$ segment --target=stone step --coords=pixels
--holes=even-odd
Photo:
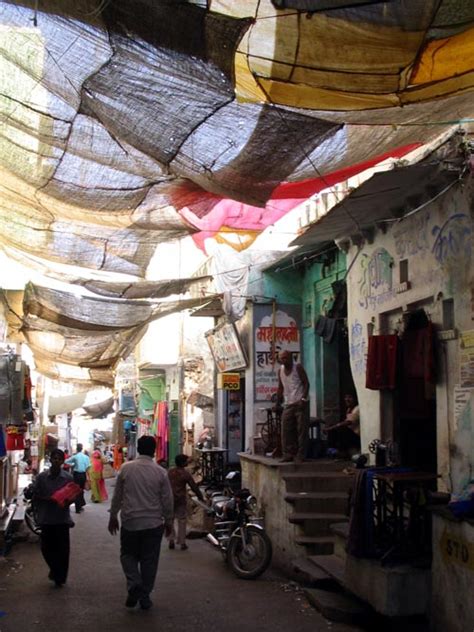
[[[331,491],[348,492],[352,487],[353,481],[353,477],[344,473],[335,471],[296,471],[298,472],[283,473],[282,477],[286,484],[286,488],[288,493],[300,492],[304,491],[309,492],[322,492]]]
[[[304,531],[304,535],[308,536],[329,535],[329,529],[331,524],[335,522],[340,522],[347,518],[343,514],[333,513],[301,512],[299,513],[295,512],[289,515],[289,522],[293,524],[301,524]]]
[[[345,521],[345,522],[331,524],[330,531],[336,536],[344,539],[347,540],[349,536],[349,523]]]
[[[295,543],[306,548],[308,555],[329,555],[334,553],[334,538],[331,536],[313,536],[301,535],[295,537]]]
[[[343,586],[345,585],[345,562],[335,555],[321,556],[311,556],[307,559],[319,569],[323,571]]]
[[[346,551],[347,543],[349,535],[349,522],[344,522],[340,523],[335,523],[330,526],[330,531],[333,535],[334,541],[334,554],[344,560],[345,560],[347,555]]]
[[[338,584],[321,569],[317,567],[307,558],[298,558],[292,561],[290,567],[292,575],[296,580],[308,586],[321,587],[326,586],[329,588],[337,588]]]
[[[336,592],[314,588],[304,588],[304,592],[309,602],[328,620],[342,623],[363,625],[372,617],[373,613],[372,609],[366,604],[350,594],[343,592]]]
[[[303,462],[296,464],[293,462],[279,464],[283,468],[282,474],[290,473],[311,472],[342,472],[346,469],[353,470],[353,464],[350,462],[345,460],[329,459],[308,459]]]
[[[349,495],[345,492],[311,492],[302,491],[287,493],[284,498],[288,502],[294,505],[296,512],[315,511],[324,511],[332,513],[340,513],[345,514],[348,509],[348,501]]]

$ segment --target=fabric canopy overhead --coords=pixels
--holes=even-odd
[[[88,416],[92,418],[103,418],[115,411],[114,410],[114,397],[110,397],[110,398],[98,403],[87,405],[83,405],[83,409]]]
[[[243,99],[283,104],[295,107],[346,111],[385,108],[421,102],[461,92],[474,87],[474,4],[463,0],[423,0],[375,2],[364,2],[303,0],[259,1],[211,0],[211,9],[238,17],[253,17],[254,21],[240,42],[236,56],[236,83],[238,95]]]
[[[301,2],[283,10],[268,0],[210,0],[208,8],[166,0],[1,0],[0,65],[0,243],[46,260],[142,277],[157,244],[201,230],[207,216],[228,229],[259,231],[275,220],[275,213],[286,213],[301,197],[290,185],[320,178],[410,144],[430,141],[447,125],[472,115],[472,46],[473,5],[459,0],[395,0],[383,3]],[[252,215],[259,216],[256,229]]]
[[[33,351],[37,370],[48,377],[79,383],[89,382],[100,385],[113,386],[113,371],[121,359],[130,353],[145,333],[148,324],[154,320],[181,310],[195,308],[209,301],[211,297],[156,302],[140,300],[115,300],[78,295],[28,284],[25,289],[23,300],[23,314],[17,314],[13,323],[18,328],[22,338]],[[7,306],[9,293],[4,291]]]
[[[389,2],[316,0],[211,0],[207,2],[161,0],[0,0],[0,248],[18,260],[103,297],[94,297],[31,286],[25,291],[24,313],[16,316],[17,329],[33,350],[38,371],[55,379],[110,385],[117,361],[140,340],[149,322],[168,313],[209,302],[212,297],[166,302],[151,301],[171,291],[186,292],[189,278],[166,287],[144,281],[148,264],[158,244],[192,234],[199,246],[210,233],[244,250],[258,233],[308,197],[388,157],[403,158],[413,149],[428,143],[472,115],[474,5],[463,0],[393,0]],[[54,269],[66,265],[84,269],[82,273]]]
[[[55,269],[41,258],[29,255],[15,248],[3,246],[3,250],[8,257],[26,267],[31,269],[45,277],[84,288],[90,292],[110,298],[142,299],[157,299],[167,297],[171,295],[182,294],[193,288],[195,297],[199,293],[199,289],[205,287],[207,281],[211,279],[210,275],[174,279],[168,279],[152,281],[119,281],[114,277],[85,278],[77,275],[77,271],[62,266],[61,270]],[[86,271],[81,271],[86,275]]]

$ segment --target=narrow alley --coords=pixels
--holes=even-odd
[[[148,611],[125,609],[124,604],[126,596],[125,583],[119,560],[119,536],[112,537],[107,530],[109,502],[101,504],[87,504],[84,513],[72,515],[76,524],[71,534],[71,560],[68,582],[64,588],[58,590],[47,578],[47,569],[41,555],[39,544],[33,536],[28,541],[15,543],[10,553],[0,561],[0,632],[17,632],[61,629],[70,632],[82,631],[99,632],[134,630],[166,632],[182,628],[194,632],[206,630],[233,632],[244,630],[266,632],[297,630],[301,632],[352,632],[355,627],[330,623],[311,607],[295,584],[271,569],[256,581],[240,581],[226,567],[219,554],[203,540],[189,540],[189,551],[170,551],[163,541],[157,584],[153,595],[154,607]]]

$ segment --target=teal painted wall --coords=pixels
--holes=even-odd
[[[311,414],[321,416],[325,405],[326,393],[331,394],[333,398],[338,399],[337,371],[330,368],[334,365],[336,347],[323,342],[321,338],[315,334],[314,327],[317,317],[332,307],[332,282],[344,279],[346,268],[346,255],[336,249],[334,255],[327,258],[326,263],[316,262],[281,272],[266,272],[264,278],[264,291],[266,298],[274,297],[279,303],[301,304],[302,320],[301,324],[303,364],[307,372],[311,387]]]
[[[302,268],[292,269],[281,272],[265,272],[263,284],[265,297],[270,298],[274,298],[278,303],[285,304],[301,304],[301,299],[303,290],[304,272]]]
[[[166,388],[164,376],[154,376],[149,378],[144,377],[139,380],[139,416],[146,418],[151,419],[153,415],[147,415],[143,412],[146,410],[152,410],[155,402],[166,400]]]

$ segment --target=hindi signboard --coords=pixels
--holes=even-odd
[[[300,307],[296,305],[279,305],[273,316],[273,305],[254,305],[254,398],[255,402],[264,401],[269,401],[278,388],[278,375],[279,365],[277,361],[279,351],[287,350],[291,352],[295,361],[300,362],[301,349],[300,344],[300,329],[298,325],[300,321]]]

